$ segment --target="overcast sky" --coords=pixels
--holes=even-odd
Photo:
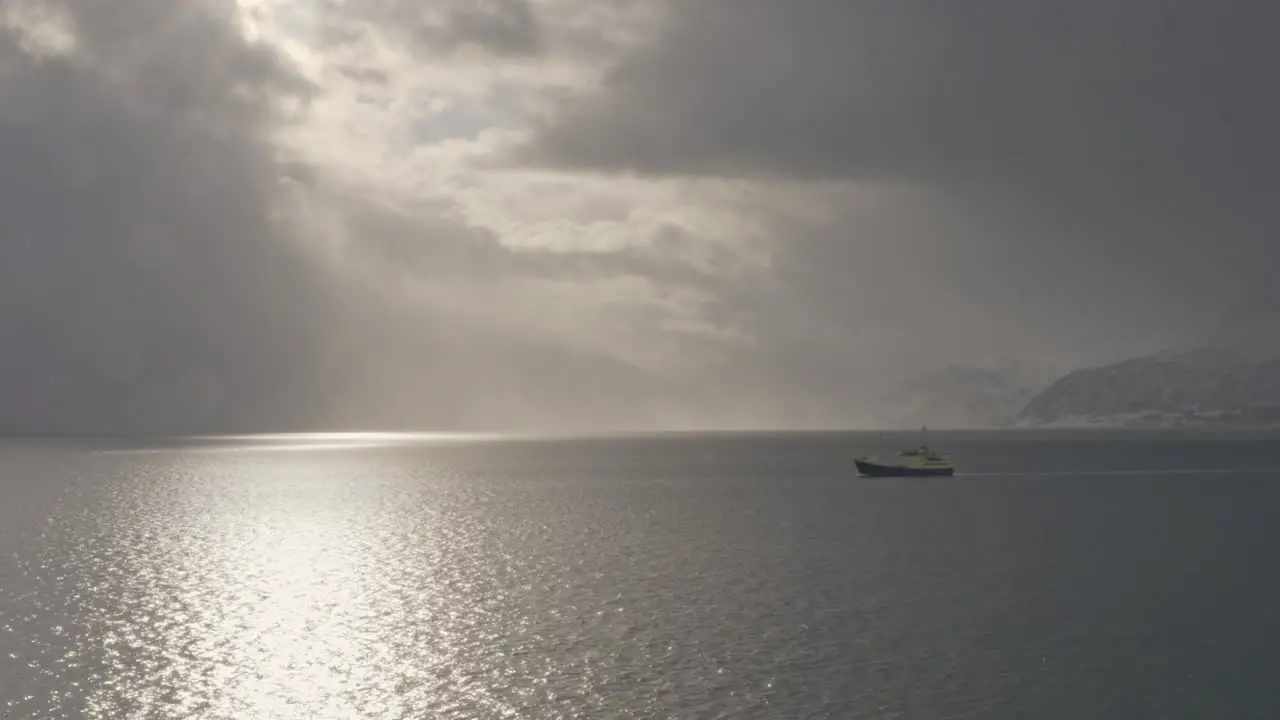
[[[954,364],[1023,369],[1034,377],[1162,349],[1221,342],[1268,353],[1280,313],[1277,173],[1280,46],[1272,41],[1280,10],[1274,2],[986,0],[239,0],[0,1],[0,432],[194,432],[358,428],[574,430],[639,428],[875,426],[893,415],[879,398],[906,379]]]

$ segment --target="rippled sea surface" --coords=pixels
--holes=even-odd
[[[109,443],[9,441],[0,451],[0,718],[1277,718],[1280,709],[1280,440],[1263,435],[930,434],[931,442],[955,454],[961,474],[951,479],[857,479],[852,457],[916,442],[916,437],[845,434],[744,435],[558,440],[372,436],[294,436]]]

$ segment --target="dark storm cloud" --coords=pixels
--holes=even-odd
[[[1125,168],[1133,183],[1196,169],[1216,169],[1218,175],[1255,177],[1269,166],[1255,157],[1279,108],[1269,78],[1280,53],[1270,39],[1280,11],[1273,3],[1245,1],[1227,4],[1147,0],[1118,3],[1019,2],[1015,0],[864,2],[805,0],[783,4],[757,0],[712,0],[676,5],[660,41],[622,64],[608,77],[605,93],[570,108],[541,135],[541,148],[553,161],[642,171],[760,173],[811,177],[917,179],[943,177],[1050,180],[1054,174],[1106,177],[1105,169]]]
[[[1280,254],[1275,238],[1280,92],[1272,77],[1280,55],[1274,36],[1280,5],[1254,0],[1228,3],[1152,0],[1110,3],[1024,2],[1017,0],[854,2],[846,0],[710,0],[673,4],[661,37],[611,70],[600,93],[563,104],[515,157],[542,166],[657,175],[751,176],[766,181],[848,183],[850,197],[869,184],[931,194],[894,215],[870,211],[824,231],[829,241],[806,242],[795,227],[782,232],[782,260],[810,278],[809,288],[844,286],[828,299],[806,298],[819,311],[840,312],[858,292],[847,288],[934,266],[909,285],[938,305],[952,295],[994,295],[987,308],[1020,301],[1038,314],[1020,319],[1023,339],[1045,334],[1049,326],[1106,344],[1127,333],[1193,342],[1203,337],[1203,307],[1231,299],[1239,306],[1280,305],[1265,291]],[[898,268],[888,276],[865,270],[887,258]],[[1130,305],[1160,305],[1165,311],[1137,312]]]

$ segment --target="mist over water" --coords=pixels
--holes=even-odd
[[[7,442],[0,449],[0,700],[7,718],[824,717],[1262,718],[1280,713],[1274,638],[1280,636],[1280,573],[1267,554],[1280,538],[1272,514],[1280,495],[1280,443],[1268,433],[930,433],[930,443],[955,454],[960,474],[950,479],[857,479],[851,458],[915,444],[918,434],[750,434],[643,436],[551,440],[360,435],[174,439],[133,443]]]

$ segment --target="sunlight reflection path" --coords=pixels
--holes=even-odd
[[[286,454],[266,461],[255,452],[253,464],[236,464],[223,457],[206,468],[197,467],[179,477],[141,477],[98,517],[98,537],[87,537],[81,570],[98,578],[87,599],[87,625],[98,655],[90,662],[86,714],[92,717],[143,717],[150,713],[195,718],[419,718],[430,708],[449,716],[449,708],[490,717],[514,717],[516,712],[493,696],[491,677],[468,677],[456,628],[483,624],[482,603],[468,601],[465,578],[452,577],[443,593],[437,576],[469,539],[435,520],[436,510],[412,494],[413,484],[362,476],[349,464],[335,468],[309,455]]]

